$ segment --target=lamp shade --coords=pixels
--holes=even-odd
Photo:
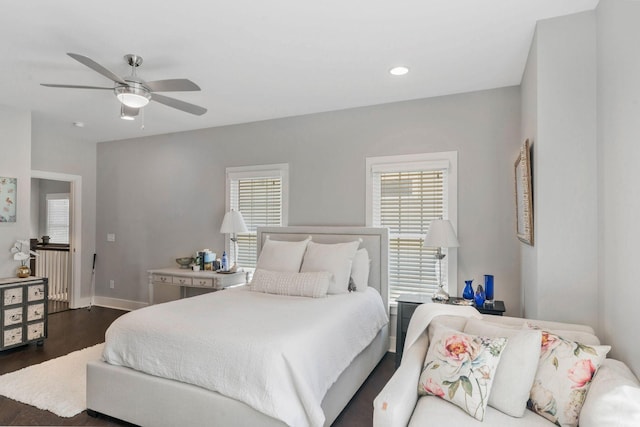
[[[221,227],[220,232],[223,233],[244,233],[248,231],[241,212],[232,210],[225,214]]]
[[[430,224],[428,232],[425,237],[423,244],[423,247],[459,247],[459,243],[456,236],[451,223],[449,220],[432,220]]]

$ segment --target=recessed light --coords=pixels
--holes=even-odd
[[[401,76],[406,74],[410,71],[409,70],[407,67],[401,66],[397,66],[399,67],[395,67],[389,70],[389,73],[395,76]]]
[[[80,121],[76,122],[73,122],[73,126],[80,128],[82,128],[86,125],[82,122],[78,122]]]

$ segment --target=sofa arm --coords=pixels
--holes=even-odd
[[[374,414],[373,427],[406,427],[410,419],[418,399],[418,384],[428,345],[428,337],[425,332],[411,347],[404,351],[401,365],[383,389],[374,400]]]

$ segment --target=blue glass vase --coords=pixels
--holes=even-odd
[[[484,305],[485,299],[485,293],[483,288],[482,285],[478,285],[478,287],[475,293],[474,300],[476,307],[481,307]]]
[[[494,297],[494,276],[492,275],[485,275],[484,278],[485,285],[484,288],[486,300],[487,303],[493,303]]]
[[[472,285],[473,280],[466,280],[465,283],[465,287],[462,295],[464,300],[473,301],[474,297],[474,291]]]

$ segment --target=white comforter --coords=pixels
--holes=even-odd
[[[115,321],[106,332],[106,343],[103,357],[109,364],[125,366],[150,374],[200,386],[245,403],[257,410],[293,426],[322,426],[324,415],[320,405],[324,395],[340,374],[389,321],[377,290],[370,288],[366,291],[320,298],[289,297],[238,290],[226,290],[149,307],[128,313]]]

